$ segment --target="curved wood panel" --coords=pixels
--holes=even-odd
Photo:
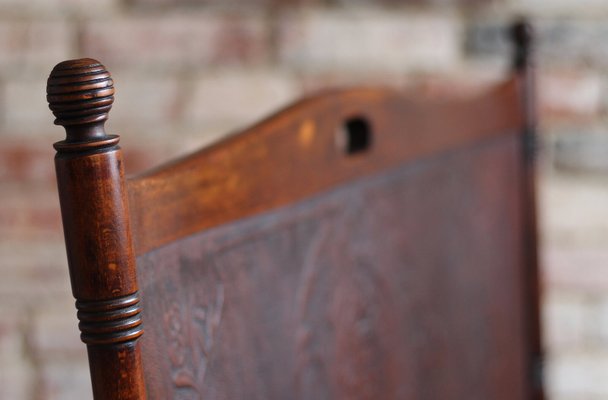
[[[519,130],[522,125],[521,109],[516,80],[510,80],[475,98],[446,101],[431,100],[387,90],[360,89],[330,92],[301,101],[247,130],[192,155],[128,181],[129,200],[136,254],[140,255],[175,240],[203,230],[278,207],[308,197],[346,181],[371,174],[407,161],[461,146],[481,139]],[[353,135],[350,152],[345,125],[348,120],[352,122]],[[359,137],[368,127],[371,137]]]
[[[520,138],[513,133],[426,158],[339,187],[279,209],[192,235],[136,258],[146,332],[141,339],[148,398],[183,400],[199,399],[388,400],[529,400],[526,303],[524,294],[522,174]]]
[[[533,147],[535,130],[531,27],[522,20],[510,31],[515,45],[514,78],[475,98],[434,100],[410,93],[363,89],[326,93],[300,102],[259,124],[200,152],[125,182],[118,136],[105,133],[104,126],[114,99],[113,80],[103,65],[92,59],[69,60],[54,67],[46,87],[49,106],[66,132],[66,139],[55,144],[57,174],[70,272],[83,342],[87,343],[94,397],[98,399],[374,399],[484,399],[507,400],[542,399],[542,350],[539,325]]]

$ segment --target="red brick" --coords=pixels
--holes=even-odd
[[[538,74],[539,107],[541,112],[541,118],[546,123],[552,120],[567,119],[588,119],[597,118],[601,109],[602,95],[602,79],[597,73],[576,71],[559,71],[541,70]]]
[[[37,398],[48,400],[79,400],[92,398],[92,389],[90,379],[88,364],[87,360],[60,360],[45,362],[41,367],[41,381],[38,390]]]
[[[528,14],[541,14],[545,16],[553,16],[560,17],[564,15],[581,15],[593,17],[608,11],[608,4],[603,0],[579,0],[575,1],[567,0],[510,0],[517,11]]]
[[[546,375],[548,386],[548,398],[555,399],[599,400],[608,398],[608,381],[605,376],[608,376],[608,353],[603,349],[598,349],[594,351],[582,352],[574,352],[564,349],[560,354],[549,357],[546,371]]]
[[[334,71],[315,71],[303,73],[298,77],[301,82],[303,92],[308,94],[326,89],[333,88],[360,86],[382,86],[394,88],[400,88],[404,86],[407,81],[406,74],[397,71],[381,74],[373,73],[342,71],[344,72]]]
[[[28,352],[25,346],[26,343],[23,336],[23,332],[26,325],[24,310],[9,309],[5,307],[0,307],[0,399],[27,399],[32,397],[32,384],[34,377],[34,371],[28,358]]]
[[[78,328],[78,321],[74,304],[74,300],[69,292],[51,305],[47,304],[42,304],[34,310],[30,318],[31,322],[28,333],[28,344],[39,361],[48,362],[53,360],[68,359],[72,359],[76,361],[86,361],[86,346],[80,341],[80,332]]]
[[[594,321],[597,325],[598,332],[597,333],[597,337],[600,346],[604,348],[608,348],[608,292],[602,296],[597,305],[595,311],[595,321]]]
[[[7,20],[0,22],[0,76],[11,72],[22,74],[29,71],[48,73],[53,66],[60,60],[68,58],[71,53],[72,33],[70,28],[64,21],[58,20],[41,21],[35,20],[30,21],[24,20]]]
[[[605,175],[608,171],[608,158],[605,157],[608,150],[608,136],[602,126],[589,126],[581,122],[579,122],[552,129],[551,142],[551,161],[556,170],[570,173],[596,175],[599,176]]]
[[[482,5],[491,3],[496,0],[443,0],[439,1],[435,0],[407,0],[409,1],[400,0],[332,0],[332,3],[345,6],[352,6],[353,4],[369,6],[378,6],[378,5],[391,7],[396,6],[401,8],[404,4],[408,6],[435,6],[439,5],[446,6],[461,6]]]
[[[28,290],[27,287],[12,287],[10,280],[12,277],[18,279],[31,277],[34,284],[44,284],[44,278],[47,273],[57,272],[59,274],[67,273],[67,259],[62,237],[46,237],[48,238],[40,237],[28,241],[12,240],[3,240],[0,244],[0,255],[5,262],[0,267],[4,270],[3,278],[0,282],[8,290],[16,290],[21,291]],[[14,274],[7,274],[15,268]],[[31,291],[33,296],[36,292]],[[24,272],[20,276],[19,272]]]
[[[171,150],[171,143],[176,140],[177,135],[172,135],[170,131],[165,132],[165,138],[154,137],[154,138],[141,135],[133,137],[125,133],[121,138],[121,144],[125,165],[125,171],[128,177],[144,171],[147,169],[159,166],[163,161],[167,161],[175,154]]]
[[[23,139],[12,133],[3,138],[0,148],[0,194],[3,198],[5,207],[0,208],[0,221],[15,220],[19,214],[12,213],[15,209],[28,207],[33,199],[40,199],[41,191],[48,191],[42,197],[44,201],[35,200],[44,207],[33,211],[34,215],[42,210],[40,217],[45,216],[40,222],[47,221],[54,229],[57,217],[52,215],[50,223],[48,211],[54,213],[58,211],[54,162],[55,151],[52,144],[65,138],[64,129],[50,126],[49,131],[57,131],[56,135],[34,136]],[[121,135],[121,143],[125,159],[125,166],[128,174],[136,173],[158,164],[158,159],[175,153],[169,150],[176,136],[173,130],[167,128],[167,123],[157,123],[158,127],[149,127],[154,122],[142,117],[143,124],[136,119],[125,119],[114,123],[114,110],[111,110],[111,120],[107,125],[107,132]],[[39,191],[36,196],[29,195],[28,191],[33,189]],[[158,102],[162,105],[162,99]],[[164,127],[163,131],[157,132]]]
[[[544,254],[544,267],[545,284],[555,290],[562,290],[566,292],[604,294],[608,289],[608,275],[606,272],[606,265],[608,265],[608,251],[599,249],[595,250],[584,250],[583,249],[553,249],[547,250]]]
[[[490,63],[469,63],[459,68],[455,68],[447,73],[437,74],[420,74],[406,78],[406,85],[407,90],[414,90],[428,97],[435,97],[439,99],[449,97],[466,97],[478,95],[484,91],[490,86],[496,84],[505,78],[505,71],[502,65],[497,65]]]
[[[76,15],[81,16],[94,15],[98,16],[102,15],[106,15],[118,10],[120,0],[98,0],[91,2],[84,2],[80,0],[30,0],[26,1],[16,0],[0,0],[0,15],[4,16],[29,17],[40,17],[47,18],[50,16],[55,16]]]
[[[179,7],[206,7],[210,6],[214,7],[231,8],[237,7],[240,8],[258,9],[261,7],[289,7],[307,5],[316,5],[323,4],[325,0],[249,0],[245,2],[238,0],[131,0],[130,4],[136,7],[148,9],[153,8],[158,8],[165,9]]]
[[[299,95],[299,87],[290,75],[278,71],[244,70],[238,69],[203,75],[194,83],[192,97],[185,102],[185,118],[193,123],[196,121],[207,124],[229,123],[235,126],[251,124],[285,106]]]
[[[0,212],[0,237],[8,235],[15,237],[22,235],[29,237],[26,233],[37,234],[44,234],[50,237],[61,237],[61,223],[58,196],[55,188],[38,187],[38,185],[30,185],[17,183],[9,184],[5,182],[0,190],[3,202]]]
[[[147,135],[148,138],[177,118],[181,112],[180,96],[183,96],[183,89],[174,75],[164,74],[144,74],[129,70],[114,70],[109,68],[114,80],[115,91],[115,102],[110,112],[107,126],[108,130],[118,134],[122,132],[126,135]]]
[[[456,16],[415,13],[409,11],[397,11],[391,12],[375,10],[344,9],[337,11],[319,11],[307,13],[292,13],[280,21],[279,38],[279,56],[282,62],[298,70],[371,71],[382,73],[386,71],[447,70],[456,66],[460,61],[460,50],[462,38],[462,29],[460,21]]]
[[[17,77],[12,77],[6,80],[4,87],[1,93],[1,102],[5,109],[4,120],[4,131],[8,133],[22,137],[31,136],[45,135],[54,131],[59,133],[58,139],[62,139],[64,136],[59,128],[53,128],[53,122],[54,118],[49,109],[46,99],[46,79],[52,67],[61,58],[56,58],[48,64],[49,66],[43,71],[29,75]]]
[[[157,163],[161,163],[169,161],[175,158],[184,156],[225,138],[230,135],[236,133],[241,128],[247,126],[252,121],[228,121],[218,122],[195,120],[189,120],[183,125],[179,127],[180,134],[172,137],[169,143],[167,143],[162,154],[159,155]]]
[[[71,293],[67,266],[67,262],[52,268],[48,265],[43,265],[47,262],[38,248],[33,247],[28,250],[42,267],[22,267],[22,269],[17,265],[6,265],[13,259],[1,257],[4,265],[0,268],[3,278],[0,282],[0,301],[4,310],[34,309],[40,307],[41,304],[53,304],[59,301],[64,301]]]
[[[608,186],[601,180],[592,177],[551,174],[546,174],[540,182],[539,208],[544,247],[548,262],[555,261],[556,268],[563,265],[566,271],[569,266],[574,268],[586,259],[588,260],[581,266],[596,269],[600,265],[605,265],[604,256],[608,253],[603,250],[607,248],[608,218],[608,210],[605,206],[608,202]],[[583,275],[579,279],[587,279]]]
[[[580,293],[577,291],[560,290],[550,286],[546,292],[543,300],[543,328],[545,348],[552,352],[556,352],[563,348],[584,348],[585,346],[594,335],[593,328],[593,311],[589,297],[584,293]]]
[[[189,14],[122,18],[108,20],[90,21],[84,25],[82,39],[82,53],[98,59],[111,69],[117,66],[136,66],[143,69],[174,69],[207,67],[211,65],[244,64],[258,63],[267,60],[269,50],[267,32],[262,15],[229,15],[210,13],[187,13]]]
[[[54,173],[53,159],[55,152],[52,146],[52,142],[61,140],[63,136],[59,130],[58,135],[54,140],[51,136],[36,136],[24,139],[20,138],[10,137],[2,139],[2,146],[0,146],[0,182],[40,182],[44,187],[54,186],[55,172]]]
[[[75,0],[0,0],[0,109],[2,144],[0,148],[0,293],[0,398],[79,399],[91,397],[84,347],[78,342],[54,179],[52,143],[65,137],[62,129],[54,126],[44,98],[45,77],[56,62],[82,54],[98,58],[109,67],[116,80],[117,94],[107,131],[121,135],[128,172],[136,172],[221,137],[238,126],[248,125],[303,93],[331,86],[366,84],[422,89],[429,96],[474,94],[481,85],[501,77],[511,50],[487,41],[502,65],[474,65],[461,58],[463,36],[461,14],[433,8],[404,8],[399,0],[292,0],[253,0],[245,3],[234,0],[99,0],[92,3]],[[546,293],[544,318],[548,358],[549,392],[557,399],[606,399],[605,375],[608,343],[607,254],[608,192],[603,184],[579,178],[557,182],[544,176],[541,200]],[[581,122],[597,127],[606,107],[604,71],[606,55],[601,46],[606,29],[599,12],[608,8],[604,0],[585,0],[581,3],[564,0],[512,0],[512,7],[550,15],[577,15],[585,17],[539,24],[539,95],[542,119],[548,126],[569,121],[574,133],[581,133]],[[289,6],[322,4],[335,7],[291,11]],[[493,31],[503,39],[504,21]],[[446,0],[451,6],[469,3],[465,0]],[[439,3],[431,0],[415,1],[416,6]],[[483,48],[470,55],[482,58]]]

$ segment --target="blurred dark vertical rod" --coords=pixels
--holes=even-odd
[[[520,89],[523,119],[521,135],[522,141],[523,169],[523,221],[524,277],[529,301],[525,303],[529,308],[526,312],[528,318],[526,335],[529,346],[529,361],[530,399],[537,400],[544,400],[543,379],[543,353],[541,336],[540,299],[541,292],[539,275],[538,256],[538,237],[536,191],[536,183],[537,125],[533,52],[534,31],[531,25],[526,19],[520,19],[514,23],[511,29],[511,34],[515,47],[513,67],[517,76]]]

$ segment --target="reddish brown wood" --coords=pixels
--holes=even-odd
[[[102,127],[113,101],[113,83],[105,68],[93,59],[75,60],[59,64],[49,77],[48,98],[58,123],[66,127],[67,139],[56,144],[56,165],[73,294],[76,298],[82,338],[88,347],[95,399],[138,399],[149,398],[370,399],[541,399],[539,317],[533,158],[527,145],[534,134],[532,79],[527,55],[530,41],[525,25],[514,29],[517,46],[516,76],[474,98],[437,100],[385,90],[361,89],[325,93],[300,102],[248,130],[183,159],[125,182],[117,136],[107,135]],[[352,141],[345,140],[345,124],[351,129]]]
[[[110,75],[100,63],[91,59],[65,61],[56,66],[49,77],[47,89],[49,106],[57,118],[55,123],[66,127],[67,139],[55,144],[57,152],[55,162],[73,295],[76,299],[82,340],[87,344],[95,399],[145,399],[145,394],[138,339],[142,333],[138,290],[129,219],[121,150],[117,145],[119,137],[105,134],[103,126],[113,101],[114,88]]]
[[[142,338],[144,370],[150,399],[349,399],[460,400],[465,399],[528,400],[527,358],[522,260],[521,148],[515,132],[426,157],[351,183],[285,208],[202,232],[142,255],[137,260],[147,332]]]
[[[483,96],[467,100],[438,101],[421,99],[415,93],[408,96],[388,90],[352,90],[326,93],[300,102],[250,129],[216,145],[164,167],[128,181],[129,199],[135,239],[135,250],[138,255],[196,232],[299,200],[357,177],[368,175],[399,164],[489,137],[517,130],[522,125],[516,81],[512,80],[495,88]],[[373,137],[370,149],[362,154],[347,155],[342,147],[336,144],[336,138],[346,120],[353,117],[363,117],[369,122]]]

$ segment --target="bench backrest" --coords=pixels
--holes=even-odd
[[[528,27],[522,23],[513,28],[517,46],[514,75],[473,98],[431,98],[414,91],[401,93],[386,89],[357,89],[327,92],[300,101],[249,129],[187,157],[133,178],[125,179],[118,136],[105,134],[103,126],[113,101],[113,81],[103,65],[92,59],[72,60],[57,65],[49,77],[48,100],[59,124],[66,127],[67,139],[57,143],[56,165],[69,265],[82,336],[88,348],[95,399],[144,399],[222,399],[540,399],[542,392],[537,374],[540,357],[532,140],[534,133]]]

